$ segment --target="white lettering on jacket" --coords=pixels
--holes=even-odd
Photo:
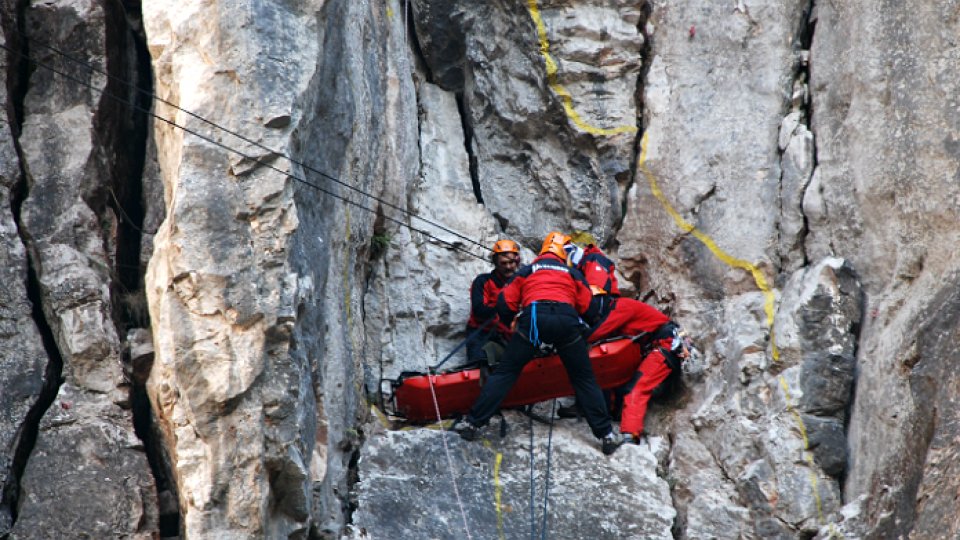
[[[536,263],[531,266],[531,272],[536,272],[540,270],[549,270],[562,271],[570,274],[570,270],[564,266],[553,265],[549,265]]]

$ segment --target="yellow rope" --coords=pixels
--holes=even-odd
[[[819,495],[818,484],[812,452],[809,451],[809,443],[805,426],[799,413],[792,403],[792,399],[788,384],[784,376],[780,374],[779,381],[784,393],[787,408],[794,418],[797,424],[803,443],[803,456],[809,467],[809,475],[815,501],[819,522],[824,523],[824,519],[821,500]]]

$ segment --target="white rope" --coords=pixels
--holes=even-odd
[[[429,366],[426,366],[426,371],[434,407],[438,423],[441,429],[441,436],[456,499],[463,521],[464,527],[468,540],[472,540],[472,538],[464,507],[456,479],[452,457],[447,440],[447,434],[449,431],[443,428],[442,420],[437,397],[433,382],[433,376],[429,371]],[[423,330],[417,312],[414,310],[414,314],[418,329]]]
[[[472,539],[463,504],[459,491],[456,479],[453,462],[447,441],[447,436],[448,430],[442,428],[442,420],[432,379],[433,375],[427,374],[429,381],[435,409],[437,415],[438,423],[441,423],[442,440],[450,472],[455,494],[464,525],[468,540]]]

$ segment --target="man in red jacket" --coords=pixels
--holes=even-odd
[[[553,344],[556,348],[593,434],[602,441],[602,449],[605,454],[612,454],[620,444],[620,438],[615,435],[602,391],[595,378],[590,364],[586,342],[583,337],[585,325],[580,316],[593,320],[589,310],[592,295],[581,273],[566,264],[564,246],[570,238],[558,232],[550,232],[544,241],[538,257],[530,264],[520,269],[503,291],[498,306],[501,319],[506,323],[517,317],[517,329],[510,341],[496,370],[491,374],[465,419],[456,429],[465,440],[474,440],[480,427],[485,425],[514,385],[525,365],[531,360],[541,343]]]
[[[491,357],[489,344],[495,344],[495,348],[502,350],[512,335],[510,328],[499,320],[496,307],[499,294],[516,272],[520,261],[519,246],[512,240],[505,239],[498,241],[493,245],[491,259],[495,269],[491,272],[478,275],[472,283],[470,290],[471,311],[467,326],[468,335],[466,348],[469,365],[478,365],[485,369],[490,364],[496,362],[496,358]]]

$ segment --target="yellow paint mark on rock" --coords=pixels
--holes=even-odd
[[[647,179],[653,194],[674,221],[683,231],[692,235],[707,247],[716,257],[729,266],[749,271],[765,297],[764,309],[770,334],[773,359],[778,362],[780,356],[774,337],[774,322],[775,294],[760,269],[748,261],[734,257],[724,251],[707,235],[688,222],[674,209],[661,190],[653,174],[646,165],[647,152],[649,136],[647,131],[641,139],[641,151],[638,161],[638,167]],[[803,457],[809,468],[809,476],[820,524],[825,522],[818,486],[818,480],[813,455],[810,451],[807,431],[801,416],[794,406],[788,383],[781,374],[778,380],[784,393],[787,409],[796,422],[803,444]],[[842,534],[831,524],[830,537],[844,538]]]
[[[773,356],[775,361],[779,360],[779,351],[776,345],[774,330],[773,326],[774,322],[775,295],[762,272],[757,266],[745,260],[733,257],[718,246],[714,240],[687,221],[674,209],[661,190],[653,174],[646,165],[648,138],[648,133],[644,133],[641,142],[641,152],[638,161],[638,167],[643,173],[647,179],[653,194],[679,227],[696,238],[713,253],[716,257],[729,266],[742,269],[750,272],[759,289],[763,292],[765,298],[764,307],[767,325],[769,329]]]
[[[497,517],[497,525],[498,535],[501,540],[505,538],[503,526],[502,499],[502,490],[499,477],[502,461],[502,454],[497,451],[495,458],[493,471],[494,489],[494,497],[495,509]]]
[[[576,110],[573,105],[573,98],[569,91],[558,82],[558,65],[551,55],[549,50],[550,46],[545,25],[541,16],[537,0],[528,0],[528,10],[535,24],[537,32],[540,52],[545,62],[548,85],[561,99],[565,113],[574,125],[581,130],[596,136],[609,136],[624,133],[635,133],[639,129],[634,125],[628,125],[611,128],[600,128],[585,121]]]

